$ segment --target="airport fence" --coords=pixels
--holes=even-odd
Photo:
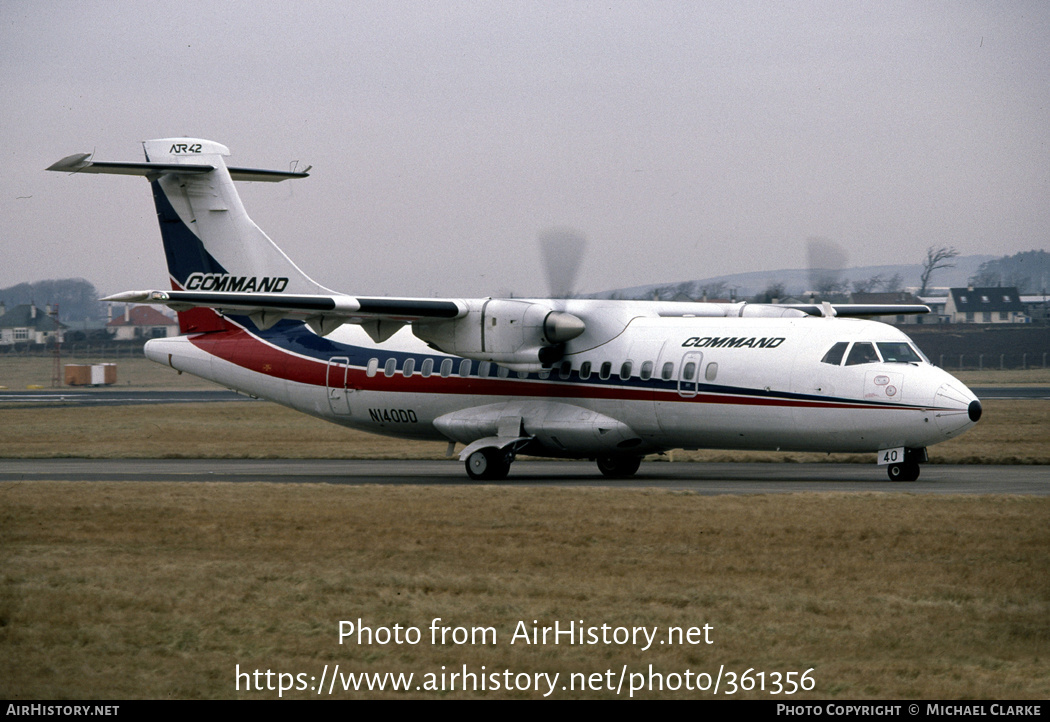
[[[997,369],[1005,370],[1047,368],[1048,352],[1040,353],[1000,354],[940,354],[935,358],[931,359],[941,368],[959,370],[974,370]]]
[[[85,343],[75,344],[63,344],[60,353],[62,359],[101,358],[128,358],[143,357],[143,343],[132,343],[89,344]],[[50,358],[54,356],[54,347],[39,345],[15,345],[0,348],[0,358],[6,357],[33,358]]]

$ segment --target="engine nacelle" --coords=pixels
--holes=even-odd
[[[496,362],[515,370],[536,370],[549,366],[561,357],[560,348],[566,342],[581,335],[585,330],[584,322],[572,314],[556,311],[545,304],[530,301],[507,299],[468,300],[469,308],[467,315],[453,320],[413,324],[413,332],[417,337],[443,352],[477,360]]]

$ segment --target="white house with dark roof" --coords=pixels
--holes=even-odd
[[[1016,287],[969,287],[967,288],[951,288],[945,306],[945,312],[951,323],[975,323],[994,324],[1027,322],[1026,308],[1020,297]]]
[[[0,346],[9,346],[17,344],[45,344],[55,341],[61,342],[66,327],[50,315],[50,306],[46,311],[31,304],[21,304],[8,309],[0,302]]]

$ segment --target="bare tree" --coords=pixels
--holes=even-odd
[[[879,274],[876,274],[867,279],[858,281],[853,281],[852,284],[854,293],[870,293],[875,292],[878,287],[884,283],[883,275]]]
[[[953,268],[956,264],[951,260],[959,256],[959,252],[953,247],[941,247],[937,248],[930,246],[927,250],[927,257],[923,264],[923,270],[921,276],[921,287],[918,295],[921,296],[925,295],[928,287],[930,277],[935,270],[942,268]]]
[[[903,289],[903,277],[899,272],[887,279],[883,281],[883,292],[897,292]]]
[[[778,303],[786,297],[786,286],[784,282],[776,280],[770,280],[767,284],[765,290],[754,297],[753,301],[757,303]]]

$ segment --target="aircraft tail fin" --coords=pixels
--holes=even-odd
[[[233,175],[223,159],[230,153],[226,147],[214,142],[190,139],[164,139],[143,142],[148,165],[164,168],[151,181],[173,290],[236,291],[247,292],[330,293],[299,269],[247,215],[233,182]],[[243,178],[262,179],[251,174],[282,180],[297,174],[234,169]],[[211,166],[206,172],[201,166]]]
[[[246,214],[233,180],[274,181],[305,177],[305,173],[227,167],[225,160],[230,150],[221,144],[199,139],[169,138],[143,142],[146,163],[118,163],[93,161],[87,153],[70,156],[52,165],[48,170],[145,176],[151,182],[171,283],[173,290],[320,294],[332,293],[300,270]],[[184,332],[212,330],[219,319],[212,312],[195,309],[179,315]]]

